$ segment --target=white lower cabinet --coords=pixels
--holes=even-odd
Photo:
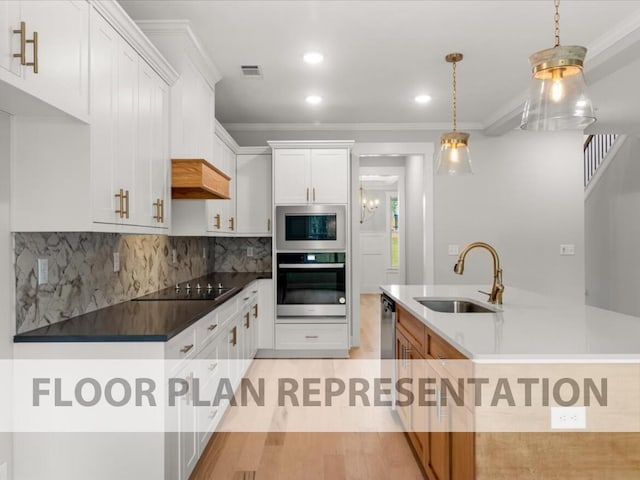
[[[257,343],[257,349],[262,349],[269,350],[274,348],[274,319],[275,315],[274,296],[274,279],[260,279],[258,282],[259,299],[258,300]]]
[[[262,306],[259,302],[259,280],[249,284],[239,293],[166,342],[63,343],[15,343],[14,350],[15,359],[41,358],[55,360],[110,359],[130,362],[156,360],[164,361],[165,368],[159,370],[165,377],[189,386],[188,393],[175,398],[175,407],[165,410],[164,427],[167,433],[45,434],[16,434],[14,453],[16,478],[27,480],[47,478],[58,480],[114,480],[138,480],[142,478],[157,480],[188,480],[230,402],[213,402],[221,381],[228,379],[235,390],[255,355],[258,323]],[[33,463],[33,450],[40,451],[55,451],[57,455],[47,455]]]
[[[290,323],[286,324],[277,324],[275,329],[276,345],[276,349],[283,350],[341,350],[348,349],[347,338],[348,340],[348,325],[345,323],[340,324],[324,323]]]

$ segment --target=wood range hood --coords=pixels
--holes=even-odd
[[[230,177],[205,160],[203,159],[172,159],[172,179],[171,183],[172,199],[230,199]]]

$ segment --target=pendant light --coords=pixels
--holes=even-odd
[[[453,131],[442,134],[441,139],[441,147],[436,172],[438,174],[459,175],[472,173],[468,144],[469,134],[457,131],[457,88],[456,69],[457,63],[463,59],[463,54],[459,53],[450,53],[444,58],[448,63],[452,63],[453,77],[452,103],[453,117]]]
[[[581,46],[560,46],[559,13],[559,0],[554,0],[555,8],[555,47],[539,51],[529,57],[533,73],[529,96],[526,102],[521,124],[521,129],[532,130],[582,130],[596,120],[591,101],[587,94],[587,90],[583,73],[583,63],[588,49]]]

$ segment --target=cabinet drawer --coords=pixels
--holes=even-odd
[[[433,358],[443,360],[449,359],[450,360],[463,360],[467,358],[457,350],[434,333],[430,331],[427,332],[428,342],[428,352]]]
[[[420,354],[424,356],[427,352],[426,345],[426,329],[424,324],[399,306],[397,306],[396,322],[398,327],[402,328],[407,338],[413,345]]]
[[[165,346],[165,358],[170,359],[184,359],[193,357],[197,350],[196,339],[196,330],[195,326],[191,326],[171,339]]]
[[[228,300],[216,309],[215,311],[217,315],[218,327],[219,328],[223,327],[229,320],[233,318],[238,311],[238,297],[243,294],[241,293]]]
[[[218,323],[218,308],[201,319],[196,324],[196,338],[197,342],[200,347],[206,344],[219,333],[220,329]]]
[[[197,356],[196,369],[196,374],[201,385],[208,383],[214,378],[226,375],[226,372],[222,372],[225,366],[221,355],[222,349],[223,339],[213,342],[202,349]]]
[[[339,349],[344,349],[348,348],[348,324],[282,324],[276,326],[276,349],[301,349],[308,350]]]
[[[238,307],[240,311],[241,310],[254,303],[256,303],[258,291],[257,284],[251,284],[246,288],[238,295],[239,299],[238,301],[239,303]]]

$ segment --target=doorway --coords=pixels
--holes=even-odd
[[[379,293],[379,286],[385,284],[405,284],[404,185],[404,170],[398,167],[361,167],[359,179],[359,212],[360,232],[359,236],[360,256],[359,260],[360,280],[360,293]]]

